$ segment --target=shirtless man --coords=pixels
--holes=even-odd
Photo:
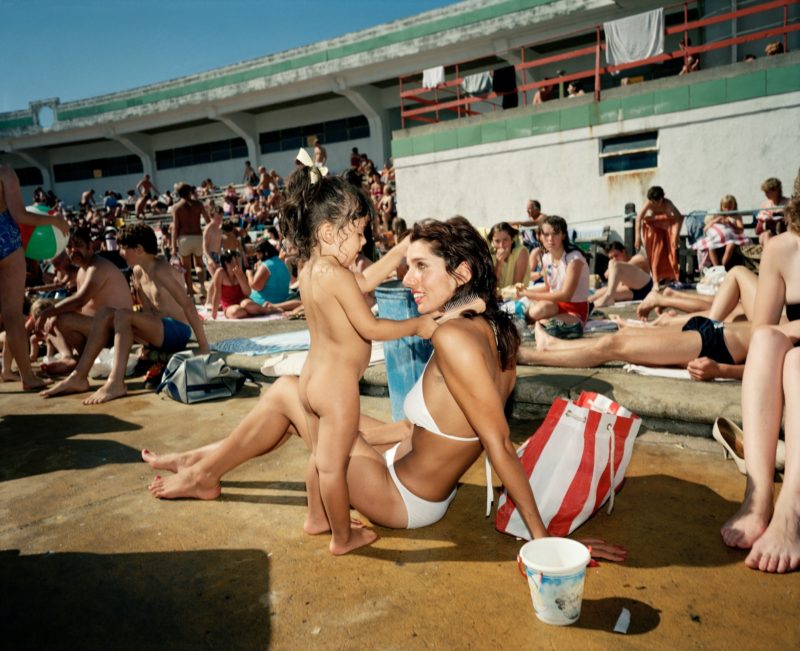
[[[381,226],[383,231],[387,231],[391,230],[393,217],[395,210],[394,199],[391,186],[387,184],[383,189],[383,195],[379,201],[377,206],[381,221]]]
[[[95,254],[92,249],[90,231],[86,228],[79,228],[72,233],[66,248],[71,263],[79,268],[76,279],[77,291],[72,295],[61,300],[52,307],[43,310],[36,321],[35,329],[53,337],[64,358],[57,363],[42,365],[42,370],[51,374],[67,374],[77,365],[72,351],[82,352],[96,314],[103,308],[133,309],[130,289],[124,275],[112,262]]]
[[[205,296],[205,279],[203,265],[203,237],[201,225],[201,217],[205,217],[206,221],[210,221],[203,204],[199,200],[192,198],[192,187],[186,183],[181,183],[177,188],[177,192],[180,199],[173,209],[172,234],[172,250],[181,258],[181,262],[184,269],[186,289],[189,296],[193,296],[194,292],[191,276],[192,262],[193,256],[200,285],[200,295]]]
[[[321,143],[319,139],[314,141],[314,163],[316,167],[324,167],[327,162],[327,152],[325,147]]]
[[[259,180],[256,189],[259,196],[268,197],[270,192],[270,177],[265,167],[260,165],[258,169],[259,176]]]
[[[613,306],[616,301],[641,301],[651,292],[653,285],[648,262],[643,255],[637,253],[632,257],[628,256],[626,249],[620,242],[613,241],[606,246],[606,253],[609,259],[609,264],[605,275],[609,284],[588,298],[589,302],[593,302],[598,307]]]
[[[156,195],[160,194],[158,190],[151,181],[149,174],[145,174],[142,180],[140,180],[136,187],[139,197],[135,206],[135,216],[138,218],[144,218],[144,213],[154,192]]]
[[[94,189],[90,189],[82,193],[79,204],[82,209],[87,212],[90,207],[96,206],[96,202],[94,197],[95,193]]]
[[[658,367],[674,366],[687,368],[694,380],[709,380],[718,377],[741,379],[752,332],[751,324],[744,322],[722,323],[703,317],[693,317],[681,328],[669,327],[657,328],[625,328],[620,332],[602,337],[574,340],[561,340],[547,334],[541,324],[536,325],[536,350],[527,347],[519,348],[518,359],[519,364],[577,368],[590,368],[614,361]]]
[[[154,231],[145,224],[139,223],[124,227],[119,238],[120,250],[133,271],[132,283],[143,308],[142,312],[134,312],[130,309],[118,309],[108,308],[100,311],[94,321],[83,353],[74,371],[66,378],[40,394],[46,398],[68,393],[84,392],[89,390],[88,374],[97,355],[113,334],[114,358],[110,375],[105,384],[83,402],[87,404],[96,404],[109,401],[126,395],[127,391],[124,381],[127,360],[134,340],[144,343],[165,353],[171,353],[184,350],[193,331],[198,342],[200,354],[209,353],[209,348],[202,323],[192,302],[181,286],[179,275],[166,259],[157,255],[157,243]]]
[[[210,276],[213,278],[214,273],[220,264],[220,256],[222,244],[222,212],[219,208],[213,211],[211,215],[211,220],[206,226],[203,232],[203,260]]]
[[[253,186],[257,185],[258,181],[258,176],[255,171],[252,167],[250,161],[246,161],[244,170],[243,175],[243,183],[247,186]]]

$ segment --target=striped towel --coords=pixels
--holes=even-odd
[[[724,224],[717,223],[709,227],[705,235],[690,246],[695,250],[710,250],[722,248],[729,244],[741,245],[750,244],[750,240],[744,233]]]

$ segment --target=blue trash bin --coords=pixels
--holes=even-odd
[[[403,403],[407,394],[422,374],[433,349],[430,341],[415,336],[384,342],[385,359],[393,420],[398,421],[404,419]],[[380,318],[395,320],[403,320],[420,316],[410,290],[402,285],[402,281],[389,281],[376,288],[375,292]]]

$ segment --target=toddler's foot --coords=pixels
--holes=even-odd
[[[371,529],[365,527],[359,528],[355,528],[351,527],[349,539],[346,543],[341,543],[337,542],[332,539],[329,548],[333,555],[343,555],[358,548],[369,545],[378,539],[378,534]]]

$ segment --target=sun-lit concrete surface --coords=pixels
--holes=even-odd
[[[0,619],[8,648],[117,648],[334,649],[643,648],[654,649],[701,648],[790,649],[800,644],[795,608],[800,596],[800,574],[770,577],[744,567],[744,553],[725,548],[717,532],[736,507],[745,481],[711,440],[649,433],[638,440],[626,482],[611,516],[601,512],[577,532],[578,537],[600,536],[626,545],[631,550],[625,564],[604,563],[589,571],[581,620],[569,629],[546,626],[534,618],[527,585],[517,571],[515,557],[521,543],[494,530],[492,521],[483,519],[484,479],[482,459],[468,472],[446,519],[431,527],[409,532],[378,528],[379,542],[348,557],[332,558],[327,550],[328,537],[308,537],[301,530],[305,512],[303,473],[307,452],[295,438],[269,456],[250,461],[225,478],[221,500],[158,502],[145,489],[154,472],[139,459],[140,447],[168,452],[208,443],[226,434],[257,401],[258,389],[246,388],[231,400],[186,406],[141,390],[141,380],[133,379],[129,398],[85,408],[77,395],[49,400],[18,392],[18,384],[0,384],[0,544],[0,574],[4,588]],[[363,397],[365,411],[387,419],[389,410],[387,398]],[[611,632],[622,607],[632,611],[631,630],[624,637]],[[513,420],[514,438],[518,443],[536,428],[533,420]]]

